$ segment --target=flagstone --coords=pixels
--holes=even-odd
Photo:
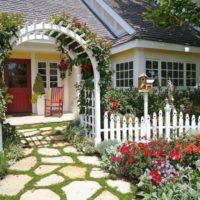
[[[50,136],[49,136],[53,142],[53,140],[56,141],[60,141],[65,140],[65,136],[63,135],[52,135]]]
[[[106,191],[102,192],[97,198],[94,199],[97,200],[119,200],[119,198],[111,193],[112,192]]]
[[[67,156],[60,156],[58,157],[44,157],[41,159],[43,163],[51,163],[55,164],[64,163],[74,163],[73,159],[71,157]]]
[[[66,176],[67,177],[68,177],[72,179],[81,178],[85,178],[86,173],[87,169],[88,168],[82,167],[72,166],[68,166],[63,168],[59,171]]]
[[[51,131],[53,130],[47,130],[49,131],[44,131],[40,133],[40,134],[44,136],[53,135],[55,133]]]
[[[52,130],[52,127],[43,127],[39,129],[42,131],[47,131]]]
[[[40,132],[36,130],[36,131],[29,132],[25,132],[22,134],[26,137],[30,137],[35,135],[39,133]]]
[[[55,193],[49,189],[38,189],[36,190],[30,190],[25,193],[21,196],[20,200],[60,200],[60,197]]]
[[[35,172],[34,170],[35,174],[40,175],[44,175],[50,173],[59,167],[61,166],[58,165],[40,165],[36,170],[35,168]]]
[[[62,188],[62,189],[65,193],[68,200],[86,200],[92,196],[95,192],[101,188],[101,187],[98,182],[92,181],[74,181]]]
[[[106,172],[100,168],[93,168],[90,174],[90,177],[95,178],[103,178],[108,176],[110,174]]]
[[[58,131],[62,131],[66,129],[66,127],[55,127],[54,130]]]
[[[40,155],[47,156],[56,156],[60,155],[60,154],[59,150],[51,148],[40,148],[39,150],[38,148],[38,152]]]
[[[13,196],[18,194],[32,178],[33,177],[31,177],[27,175],[7,175],[4,179],[0,181],[0,195],[7,196]]]
[[[131,191],[131,184],[128,182],[121,180],[108,180],[106,181],[109,186],[116,189],[118,191],[124,194],[126,193],[130,193]]]
[[[69,144],[70,143],[68,143],[64,141],[58,141],[60,142],[53,143],[53,145],[51,146],[56,147],[63,147]]]
[[[14,170],[21,171],[28,171],[36,165],[37,161],[36,157],[32,156],[28,157],[27,157],[19,161],[18,161],[13,165],[8,169]]]
[[[20,133],[30,132],[38,130],[34,128],[32,129],[23,129],[16,131]]]
[[[33,152],[33,148],[24,148],[23,151],[24,156],[28,156],[29,155]]]
[[[73,153],[78,154],[78,152],[76,148],[72,146],[68,146],[66,147],[62,150],[66,153]]]
[[[37,186],[49,186],[53,185],[58,184],[64,181],[64,178],[61,176],[56,174],[52,174],[48,176],[44,178],[43,178],[34,185]]]
[[[87,164],[93,165],[100,166],[101,163],[99,158],[96,156],[78,156],[78,158],[82,163]]]

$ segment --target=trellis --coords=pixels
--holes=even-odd
[[[78,28],[74,29],[74,30],[70,28],[72,24],[68,24],[66,27],[62,25],[64,23],[59,23],[58,25],[51,23],[43,21],[44,22],[39,22],[35,21],[34,23],[30,24],[27,23],[23,28],[19,30],[17,34],[18,38],[14,37],[10,40],[12,45],[17,46],[25,42],[33,40],[43,40],[50,41],[56,43],[58,37],[65,35],[67,38],[71,38],[72,41],[63,47],[67,52],[69,56],[73,59],[82,54],[86,54],[92,65],[94,77],[93,81],[94,83],[94,88],[92,102],[91,107],[93,111],[89,116],[89,114],[85,115],[83,114],[82,118],[82,122],[84,127],[91,126],[90,134],[95,135],[94,139],[96,144],[100,141],[100,118],[101,120],[100,111],[100,88],[99,84],[100,76],[98,69],[97,71],[98,64],[96,59],[91,49],[88,48],[89,39],[87,42],[84,38],[85,33],[80,35],[77,33],[79,29]],[[91,117],[93,121],[91,125]]]

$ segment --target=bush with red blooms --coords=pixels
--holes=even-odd
[[[109,98],[109,104],[112,110],[113,111],[117,111],[120,106],[119,102],[116,100],[111,96]]]
[[[118,175],[123,176],[128,179],[132,181],[138,181],[141,175],[147,170],[151,179],[152,184],[158,186],[162,183],[165,183],[170,180],[175,179],[177,174],[175,169],[177,164],[183,166],[187,166],[194,167],[194,163],[200,158],[200,134],[193,138],[192,139],[192,144],[190,139],[187,144],[183,142],[185,144],[178,143],[174,141],[169,143],[162,141],[153,141],[145,143],[141,143],[129,142],[124,144],[120,147],[118,156],[114,155],[112,159],[113,163],[115,164]]]

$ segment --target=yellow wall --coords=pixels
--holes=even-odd
[[[110,59],[111,57],[111,62],[117,62],[121,60],[129,59],[133,59],[134,55],[134,50],[132,49],[130,50],[129,50],[119,53],[112,55],[111,55]]]

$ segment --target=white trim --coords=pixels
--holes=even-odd
[[[117,46],[112,47],[111,50],[111,54],[114,54],[122,52],[130,49],[137,48],[147,48],[154,49],[165,50],[172,51],[185,52],[185,48],[188,47],[189,47],[189,52],[192,53],[200,53],[200,47],[199,47],[184,45],[175,44],[171,43],[159,42],[147,40],[143,40],[137,39],[136,40],[127,42]]]
[[[118,36],[123,35],[127,34],[125,33],[131,34],[135,33],[135,30],[120,16],[107,4],[102,0],[84,0],[85,3],[94,11],[96,15],[98,15],[105,24],[109,27],[112,32]],[[104,12],[110,16],[116,23],[118,25],[124,30],[124,34],[122,31],[117,30],[115,25],[113,24],[112,26],[108,21],[104,15],[103,12]],[[102,9],[102,11],[100,10],[95,9],[95,8],[94,4],[97,3]]]

